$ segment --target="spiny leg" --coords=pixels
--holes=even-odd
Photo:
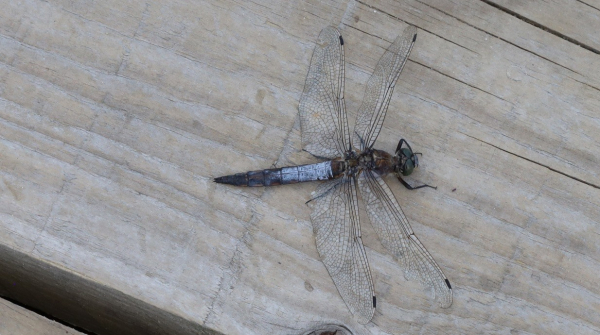
[[[407,189],[412,190],[427,187],[433,188],[437,190],[437,186],[433,186],[426,184],[421,185],[417,186],[414,187],[409,184],[398,175],[397,176],[398,179]]]

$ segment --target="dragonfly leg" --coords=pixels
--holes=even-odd
[[[315,197],[312,198],[305,202],[305,205],[307,205],[312,201],[317,199],[323,196],[328,192],[329,192],[330,189],[328,190],[327,191],[315,196]]]
[[[396,149],[396,153],[398,153],[401,149],[403,143],[406,143],[408,147],[408,143],[402,138],[402,140],[401,138]],[[410,149],[410,146],[409,147]]]
[[[397,176],[398,179],[407,189],[412,190],[413,190],[421,188],[428,187],[432,188],[437,189],[437,186],[433,186],[426,184],[421,185],[417,186],[414,187],[409,184],[398,175]]]

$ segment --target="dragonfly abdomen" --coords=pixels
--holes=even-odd
[[[338,161],[326,161],[326,162],[304,165],[253,171],[215,178],[214,181],[218,183],[229,184],[237,186],[249,186],[249,187],[282,185],[313,181],[333,179],[339,175],[340,167]]]

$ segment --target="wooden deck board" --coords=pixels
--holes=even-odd
[[[345,325],[355,334],[480,333],[597,334],[600,330],[600,290],[596,282],[600,267],[600,174],[600,72],[598,3],[577,1],[523,4],[512,1],[303,1],[299,2],[171,1],[2,1],[0,20],[0,241],[7,247],[120,292],[189,321],[228,334],[300,334],[323,323]],[[392,177],[387,180],[417,234],[452,282],[455,300],[451,308],[442,310],[420,284],[405,280],[401,269],[379,242],[366,220],[362,229],[379,303],[373,321],[365,326],[355,323],[317,255],[307,205],[314,184],[248,189],[213,184],[214,176],[257,169],[316,162],[301,149],[297,109],[316,37],[327,24],[337,26],[344,36],[346,57],[346,103],[352,119],[362,99],[365,84],[382,52],[408,23],[419,28],[417,43],[395,90],[377,147],[391,152],[401,137],[422,153],[421,166],[408,182],[438,185],[438,190],[405,191]]]
[[[34,335],[44,334],[47,335],[82,335],[78,331],[55,322],[17,305],[2,299],[0,301],[0,332],[7,334]]]

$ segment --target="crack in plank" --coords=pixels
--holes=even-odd
[[[461,80],[444,73],[432,67],[411,59],[407,60],[410,61],[414,63],[422,66],[442,75],[446,77],[454,80],[460,83],[487,94],[495,97],[496,98],[501,100],[511,105],[513,105],[513,103],[509,101],[505,100],[505,99],[490,92],[484,90],[476,86],[470,84]]]
[[[473,25],[459,18],[448,13],[423,2],[416,0],[418,2],[442,13],[457,20],[458,21],[470,27],[500,40],[526,52],[534,55],[549,62],[567,70],[577,74],[582,75],[582,74],[543,56],[537,53],[530,50],[524,48],[512,42],[490,32]],[[543,28],[537,27],[541,29]],[[500,8],[497,9],[501,10]],[[482,1],[487,2],[483,0]]]
[[[513,16],[522,21],[532,25],[540,29],[574,44],[594,53],[600,55],[600,50],[597,49],[583,43],[573,38],[567,36],[555,30],[541,24],[532,20],[509,9],[505,7],[495,3],[489,0],[479,0],[501,11]]]
[[[413,25],[419,28],[419,29],[429,33],[437,37],[457,46],[464,49],[469,51],[478,55],[481,55],[475,51],[474,51],[448,39],[433,32],[423,28],[424,27],[417,26],[402,19],[379,8],[368,4],[359,0],[355,1],[369,8],[380,12],[392,18],[405,23],[408,24]],[[367,34],[373,36],[375,35]],[[376,36],[376,37],[381,38],[381,37]],[[447,15],[449,14],[443,13]],[[427,5],[430,7],[432,6]],[[434,9],[436,8],[431,7]]]
[[[595,7],[585,2],[580,0],[575,0],[578,2],[582,4],[592,8],[596,10],[599,10],[600,12],[600,8]]]
[[[581,81],[571,77],[569,77],[573,80],[581,84],[589,87],[597,91],[600,91],[600,88],[594,86],[587,83]]]
[[[488,142],[475,137],[465,133],[458,131],[462,134],[470,138],[474,139],[478,141],[486,144],[497,149],[507,153],[535,164],[546,168],[549,170],[562,175],[569,178],[587,185],[600,190],[600,186],[599,186],[563,172],[553,168],[549,166],[528,158],[512,152],[507,150]]]

